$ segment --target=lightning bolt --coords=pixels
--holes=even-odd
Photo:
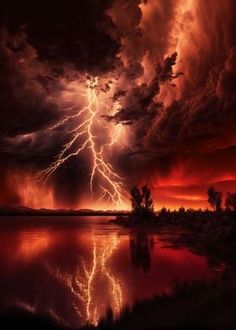
[[[101,317],[101,307],[96,298],[96,294],[95,290],[96,286],[96,280],[102,278],[105,282],[110,296],[109,301],[115,315],[119,315],[123,304],[123,300],[122,287],[121,283],[112,273],[109,266],[109,261],[117,248],[119,242],[117,236],[112,235],[110,243],[103,246],[99,248],[96,240],[93,241],[93,252],[92,261],[90,267],[84,262],[82,262],[82,269],[78,268],[75,273],[71,274],[66,273],[47,265],[49,272],[68,288],[69,291],[76,300],[73,304],[74,309],[78,316],[90,324],[97,325],[100,317]],[[77,300],[83,303],[84,308],[84,312],[79,309]]]
[[[106,199],[112,203],[118,210],[124,207],[124,203],[127,199],[127,194],[124,188],[123,178],[117,173],[111,164],[106,158],[106,150],[113,147],[117,143],[121,128],[117,126],[111,132],[108,138],[108,142],[101,145],[97,140],[97,137],[94,132],[96,129],[98,121],[100,118],[99,109],[99,105],[103,103],[98,100],[97,86],[98,87],[98,77],[91,77],[87,79],[86,89],[86,93],[80,95],[86,98],[87,104],[79,111],[67,116],[53,126],[46,130],[46,132],[53,131],[71,121],[79,120],[81,124],[76,124],[76,127],[68,132],[71,136],[70,140],[63,147],[61,151],[53,162],[46,169],[39,171],[36,175],[37,180],[44,183],[56,172],[58,168],[71,158],[78,156],[84,151],[90,151],[91,157],[91,168],[89,184],[91,195],[92,198],[94,194],[95,178],[98,176],[101,182],[97,185],[100,191],[100,196],[99,201]],[[67,109],[71,111],[76,110],[76,106],[73,106]]]

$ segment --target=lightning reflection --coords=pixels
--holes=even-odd
[[[72,273],[67,273],[50,265],[46,265],[50,273],[68,289],[73,298],[73,307],[78,317],[81,318],[90,324],[96,325],[106,309],[109,305],[112,309],[115,316],[118,316],[121,310],[123,303],[123,288],[120,280],[112,271],[110,265],[111,258],[117,249],[119,242],[119,238],[114,234],[111,239],[104,241],[101,246],[99,243],[99,237],[94,237],[93,240],[92,261],[88,262],[82,261],[75,271]],[[108,296],[107,306],[106,302],[100,303],[98,298],[101,285],[106,289]]]

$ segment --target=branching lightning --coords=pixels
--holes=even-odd
[[[98,78],[89,77],[86,86],[86,92],[80,96],[85,97],[87,103],[79,112],[67,116],[53,126],[46,130],[47,132],[52,131],[67,124],[70,120],[74,122],[78,120],[79,124],[76,123],[75,128],[66,133],[70,134],[70,140],[63,147],[61,151],[53,162],[49,166],[49,167],[37,173],[37,180],[44,183],[56,172],[58,168],[71,158],[79,155],[84,151],[90,151],[91,157],[91,170],[89,182],[90,191],[92,197],[94,194],[95,178],[98,177],[101,183],[97,184],[100,191],[100,196],[99,200],[108,200],[118,209],[122,208],[126,199],[126,192],[124,188],[123,179],[120,177],[111,164],[106,158],[106,151],[108,148],[112,148],[117,141],[121,129],[119,126],[115,127],[111,132],[107,142],[102,144],[99,144],[95,133],[98,121],[101,120],[99,107],[103,102],[98,99],[97,87],[98,85]],[[68,110],[73,110],[77,107],[72,107]]]
[[[119,280],[112,273],[109,266],[109,262],[118,245],[118,236],[112,235],[110,243],[105,246],[99,247],[97,242],[94,238],[93,245],[93,254],[91,264],[89,265],[82,261],[82,268],[80,267],[72,274],[65,273],[48,265],[47,264],[48,271],[67,287],[75,300],[73,306],[75,311],[78,316],[88,323],[96,325],[101,317],[101,306],[97,300],[95,288],[97,279],[103,280],[109,292],[109,303],[115,315],[119,314],[121,310],[123,302],[122,286]],[[79,308],[80,304],[78,306],[78,302],[82,303],[83,309]]]

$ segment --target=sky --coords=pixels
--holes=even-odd
[[[21,205],[37,208],[71,208],[124,209],[129,207],[129,190],[133,185],[140,186],[147,183],[151,188],[156,208],[166,207],[173,209],[182,206],[189,208],[207,208],[206,190],[211,184],[226,193],[236,191],[236,26],[236,0],[125,0],[47,1],[33,2],[8,0],[0,3],[0,199],[0,204],[14,206]]]

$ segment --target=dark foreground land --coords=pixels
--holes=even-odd
[[[102,320],[98,326],[98,329],[125,329],[133,329],[145,330],[164,329],[236,329],[236,318],[235,314],[236,306],[236,288],[229,285],[223,278],[213,283],[209,283],[199,282],[176,284],[175,288],[172,294],[168,296],[166,295],[160,296],[153,299],[138,303],[134,306],[132,310],[126,309],[123,312],[119,320],[113,320],[112,313],[108,311],[106,319]],[[87,327],[88,330],[97,329],[94,327]]]
[[[131,216],[119,216],[114,222],[118,225],[128,227],[132,230],[138,227],[144,232],[179,232],[177,236],[173,235],[172,243],[178,246],[187,246],[191,249],[201,254],[206,254],[212,263],[221,263],[225,266],[223,273],[218,274],[214,280],[179,283],[175,283],[171,293],[160,296],[135,304],[132,309],[124,308],[118,320],[114,318],[111,310],[107,310],[107,316],[96,326],[86,325],[82,330],[109,329],[119,330],[134,329],[144,330],[165,329],[236,329],[236,212],[218,212],[182,211],[180,212],[166,212],[147,218],[143,218]],[[9,310],[1,308],[0,319],[1,329],[72,329],[61,325],[42,315],[35,315],[29,312],[17,309]]]

